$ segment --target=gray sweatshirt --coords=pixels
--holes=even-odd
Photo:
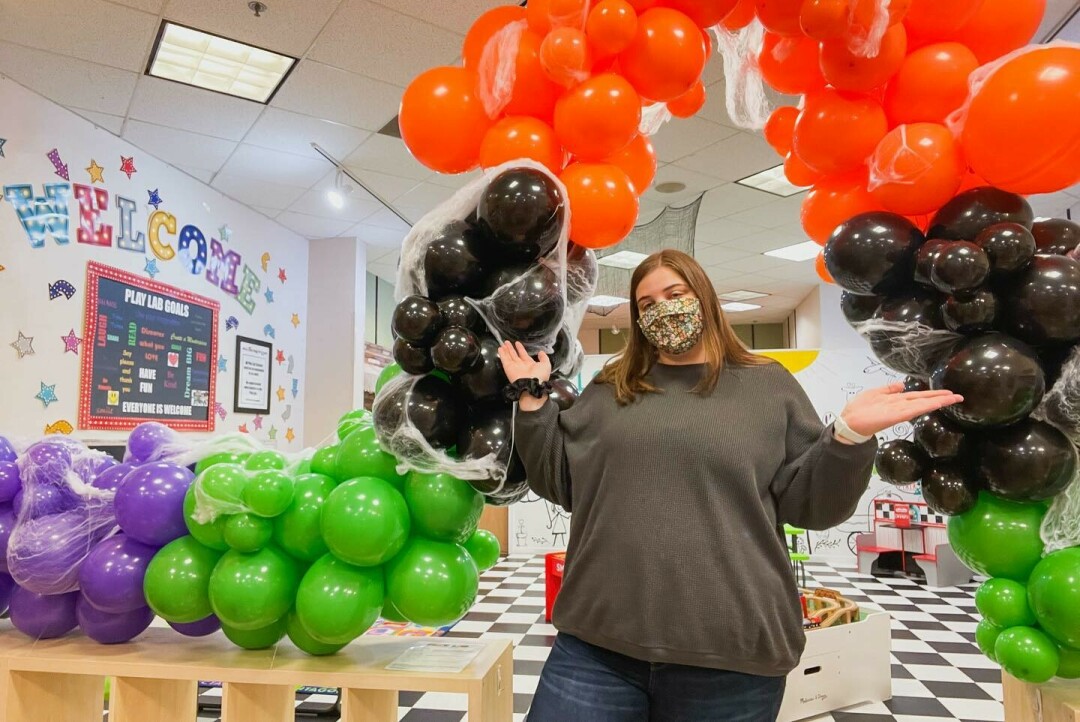
[[[868,484],[877,442],[851,446],[835,441],[795,379],[780,364],[724,368],[715,390],[708,397],[692,393],[704,366],[655,366],[648,379],[663,392],[641,395],[634,404],[618,407],[611,386],[592,382],[571,409],[560,414],[551,401],[534,413],[517,412],[515,442],[534,492],[573,513],[563,585],[553,610],[556,629],[598,646],[643,661],[698,666],[769,676],[783,676],[796,666],[805,642],[799,598],[782,531],[783,522],[811,529],[826,529],[849,518]]]

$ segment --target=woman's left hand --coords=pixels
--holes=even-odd
[[[935,390],[911,392],[904,392],[904,383],[895,383],[890,385],[865,391],[855,396],[841,412],[841,416],[846,424],[856,433],[869,436],[920,416],[963,401],[963,397],[946,390]]]

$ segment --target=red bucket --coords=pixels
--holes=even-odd
[[[551,621],[555,600],[562,584],[566,556],[565,552],[547,554],[545,558],[545,594],[546,598],[545,613],[545,618],[547,622]]]

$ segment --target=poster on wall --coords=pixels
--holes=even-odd
[[[89,262],[87,272],[84,332],[85,343],[80,382],[79,428],[125,430],[147,421],[157,421],[177,430],[213,431],[216,371],[219,302],[95,262]]]
[[[234,403],[234,411],[239,413],[270,414],[271,381],[273,350],[272,343],[237,335],[236,340]]]

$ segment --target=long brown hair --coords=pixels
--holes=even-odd
[[[704,394],[710,393],[715,388],[724,363],[746,366],[771,363],[770,359],[753,353],[747,349],[735,333],[722,311],[717,294],[711,281],[699,263],[688,254],[675,250],[662,250],[646,258],[632,274],[630,292],[630,305],[631,325],[627,346],[617,358],[605,366],[596,380],[613,386],[616,398],[620,405],[631,403],[642,393],[656,393],[658,389],[646,381],[645,377],[659,358],[657,351],[646,339],[639,325],[640,313],[637,302],[638,286],[648,274],[662,267],[670,268],[682,278],[701,303],[704,325],[702,340],[705,349],[707,372],[694,392]]]

